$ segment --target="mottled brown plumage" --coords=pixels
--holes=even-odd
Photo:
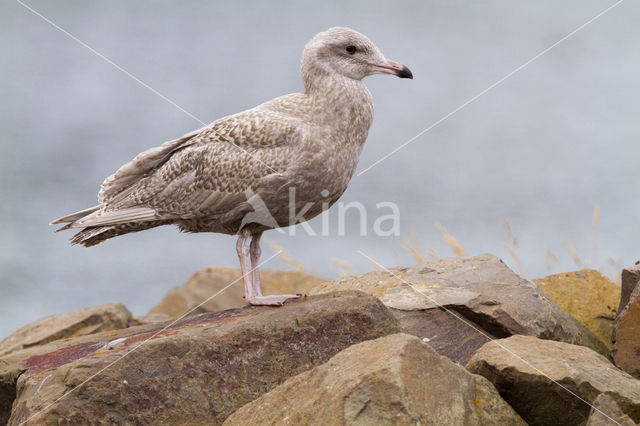
[[[294,202],[297,211],[308,205],[302,220],[309,220],[336,201],[345,190],[354,171],[373,118],[373,100],[361,79],[373,73],[385,73],[412,78],[406,67],[386,59],[366,37],[348,28],[333,28],[315,36],[304,48],[301,68],[306,92],[282,96],[243,112],[222,118],[205,127],[142,153],[105,180],[98,195],[99,206],[55,220],[53,224],[66,223],[61,229],[84,228],[71,239],[72,243],[92,246],[115,236],[139,231],[166,224],[177,224],[182,231],[239,234],[238,251],[245,276],[254,275],[250,283],[245,280],[246,298],[251,304],[281,304],[287,297],[261,296],[257,268],[260,234],[268,229],[293,225],[298,212],[292,216],[290,207]],[[246,239],[253,236],[250,252],[255,273],[248,273]]]

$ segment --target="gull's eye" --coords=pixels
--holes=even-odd
[[[348,45],[347,47],[346,45],[346,52],[350,54],[354,54],[356,51],[356,47],[352,45]]]

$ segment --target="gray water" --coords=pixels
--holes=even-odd
[[[393,201],[401,210],[401,236],[394,237],[360,236],[354,214],[345,237],[332,228],[328,236],[287,235],[272,231],[268,236],[312,272],[329,278],[338,275],[332,257],[348,262],[361,273],[374,267],[357,249],[390,267],[398,263],[394,249],[407,265],[415,260],[400,245],[414,234],[425,250],[430,246],[443,257],[454,254],[433,224],[441,223],[470,254],[495,253],[514,269],[517,265],[501,244],[508,241],[500,219],[507,219],[518,240],[517,253],[529,278],[577,268],[564,244],[571,243],[583,261],[613,276],[609,257],[627,266],[640,258],[640,184],[638,162],[640,151],[640,49],[640,3],[627,0],[364,174],[354,178],[342,201],[361,201],[370,212],[369,231],[379,201]],[[42,14],[206,123],[285,93],[300,91],[299,58],[302,47],[315,33],[336,25],[350,26],[368,35],[388,57],[410,66],[416,78],[412,81],[377,75],[366,80],[376,102],[376,116],[358,168],[362,170],[479,93],[611,5],[614,1],[460,2],[445,1],[273,2],[237,3],[152,1],[62,1],[29,1]],[[197,122],[13,0],[0,5],[0,243],[0,337],[40,317],[109,301],[123,302],[138,316],[157,303],[171,286],[181,285],[195,270],[212,265],[236,265],[233,237],[218,235],[184,235],[169,227],[121,237],[90,249],[67,245],[70,234],[53,234],[49,220],[95,204],[100,182],[139,152],[201,126]],[[595,203],[602,208],[596,232],[591,220]],[[547,248],[557,256],[560,261],[547,268]],[[268,268],[289,268],[275,259]],[[322,227],[318,217],[310,224],[317,230]],[[274,252],[265,246],[265,259]]]

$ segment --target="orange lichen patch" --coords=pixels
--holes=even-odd
[[[103,353],[106,351],[104,350],[99,350],[101,351],[97,351],[97,353]]]
[[[116,330],[106,330],[108,331],[104,331],[104,333],[110,333],[118,331]]]

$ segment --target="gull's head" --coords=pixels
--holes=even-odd
[[[302,58],[302,75],[307,89],[312,85],[313,79],[336,74],[355,80],[360,80],[367,76],[378,73],[395,75],[401,78],[413,78],[411,71],[406,66],[387,59],[373,43],[365,36],[351,29],[343,27],[334,27],[318,34],[304,47]]]

